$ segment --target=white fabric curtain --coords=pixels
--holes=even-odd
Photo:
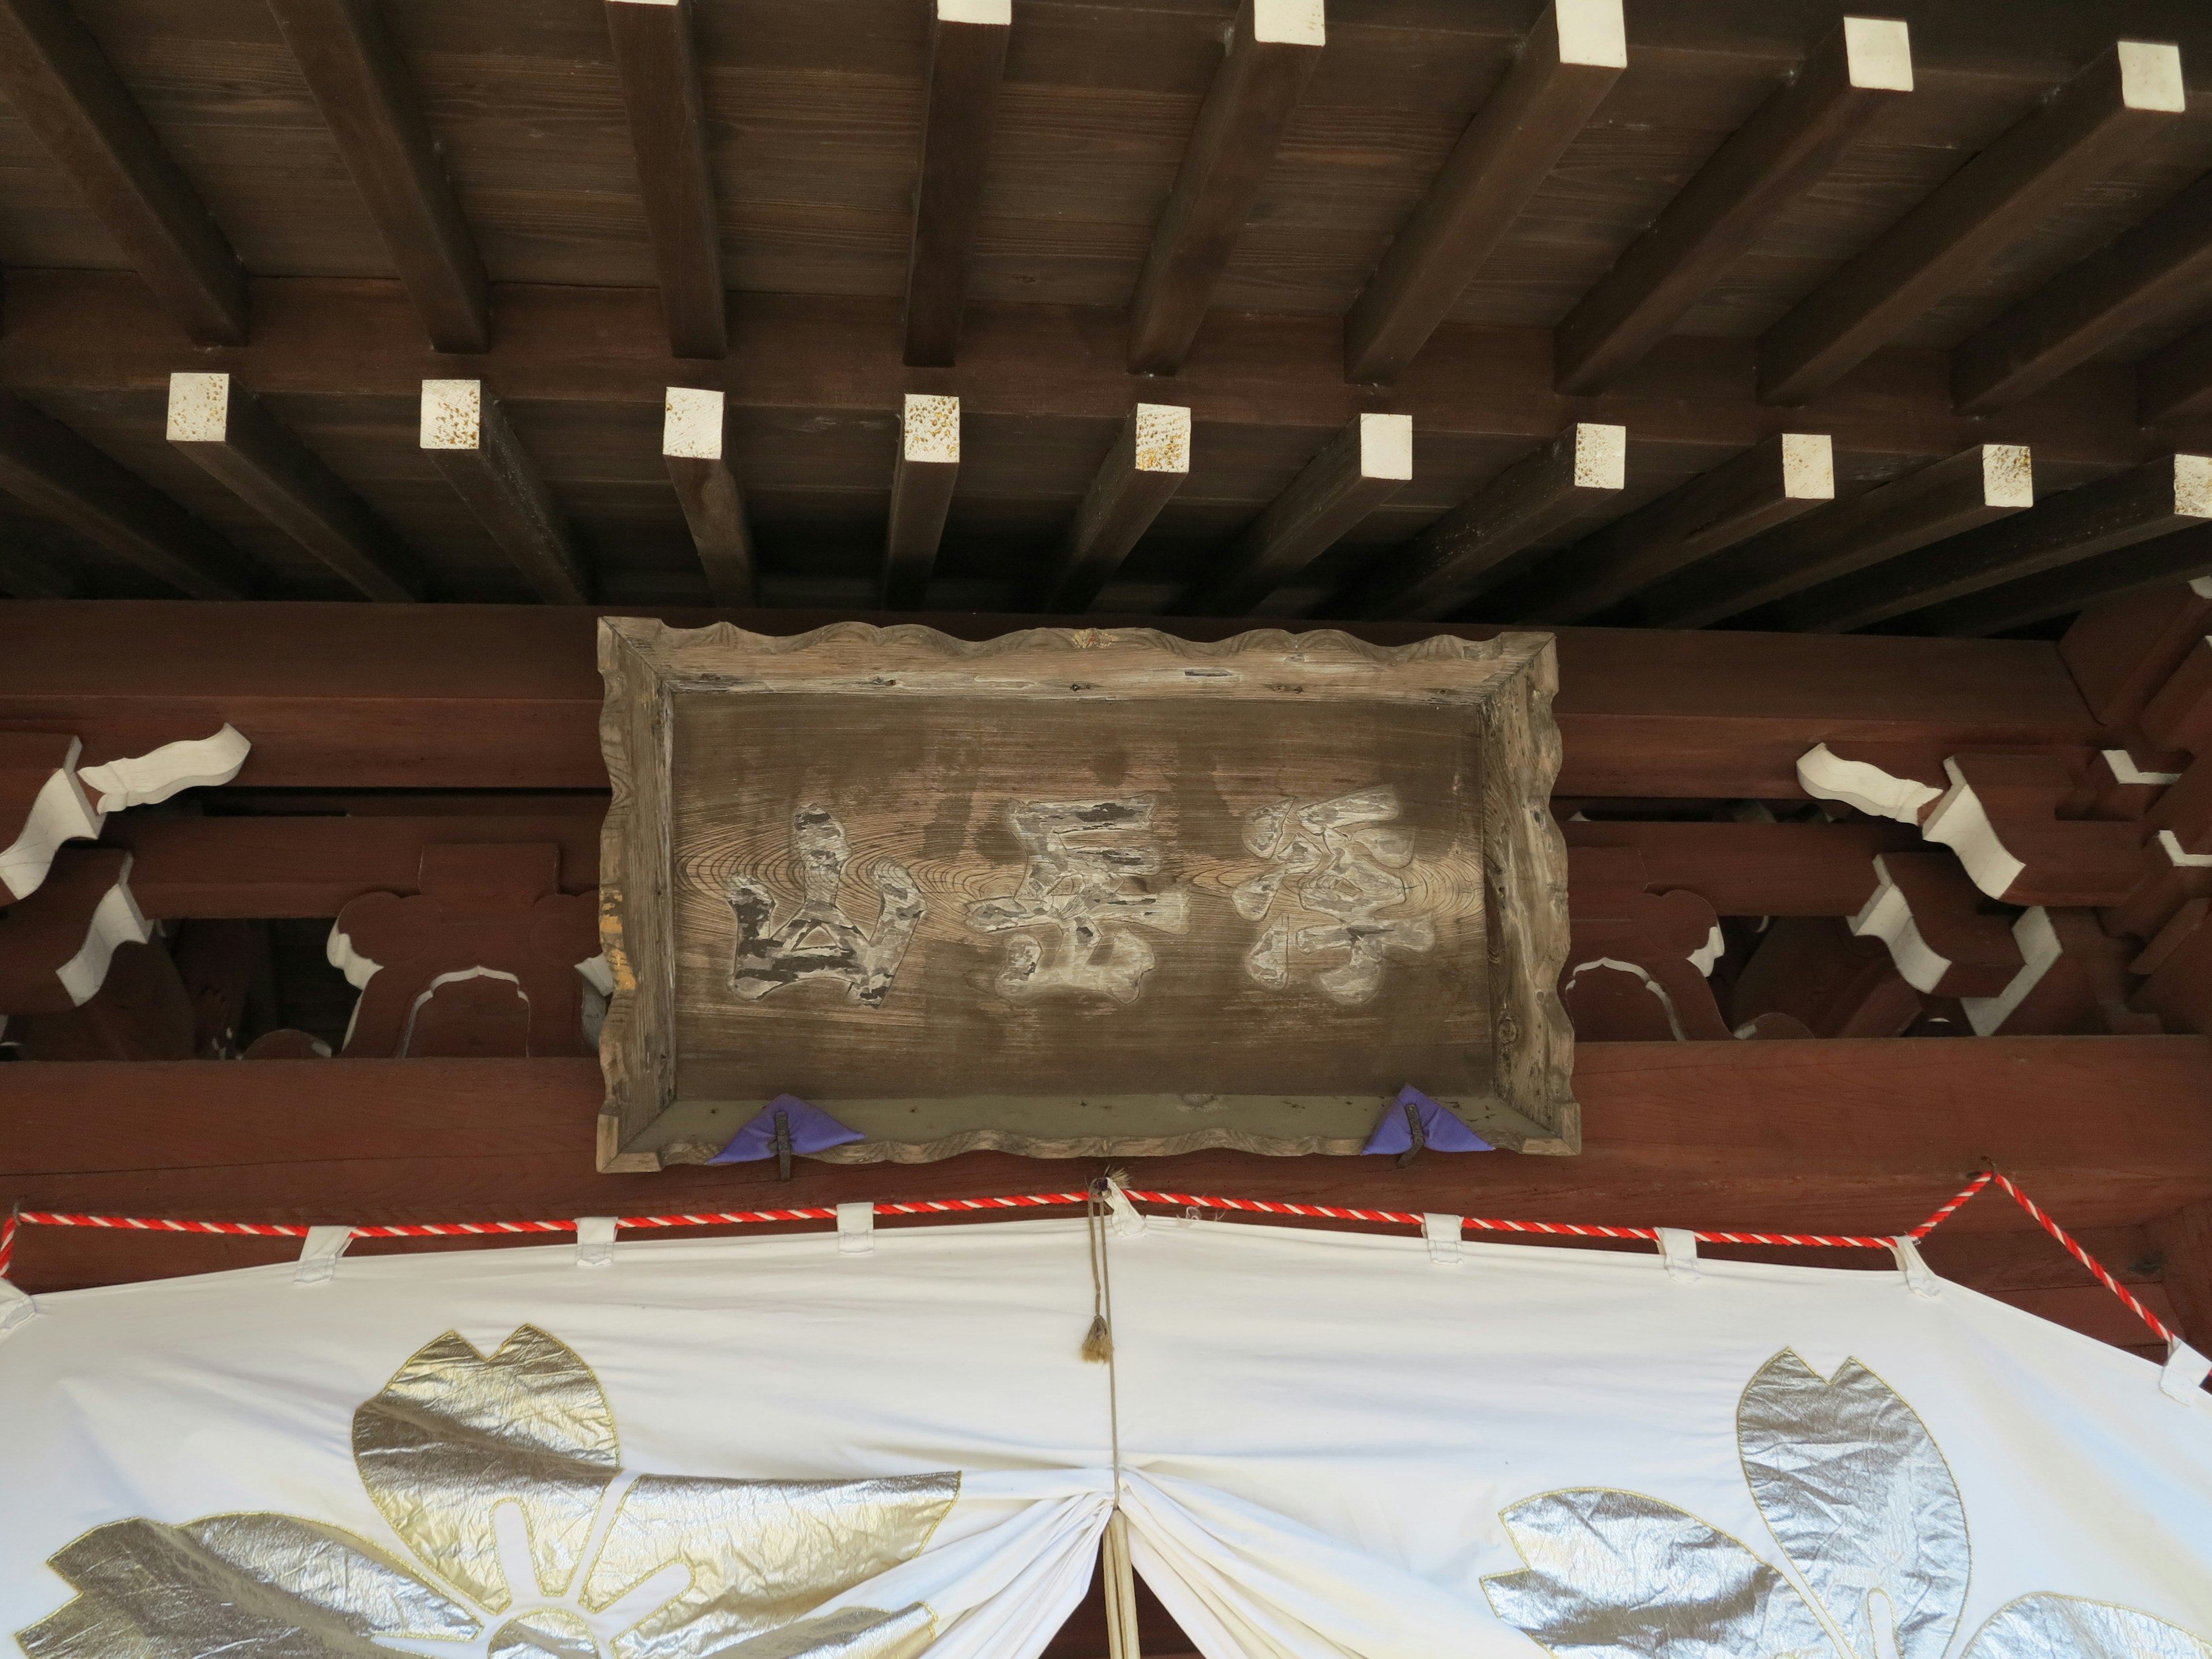
[[[1016,1659],[1038,1652],[1084,1594],[1119,1484],[1137,1569],[1210,1659],[1538,1659],[1536,1644],[1573,1659],[2212,1659],[2212,1407],[2161,1393],[2157,1368],[1948,1283],[1923,1295],[1894,1273],[1705,1262],[1686,1273],[1652,1255],[1469,1243],[1437,1262],[1424,1241],[1159,1218],[1110,1243],[1115,1364],[1080,1361],[1093,1286],[1080,1219],[881,1230],[866,1253],[842,1253],[835,1236],[623,1242],[604,1270],[580,1269],[577,1245],[345,1260],[328,1283],[301,1284],[289,1266],[52,1296],[0,1343],[0,1625],[35,1659],[275,1659],[397,1651],[471,1659]]]

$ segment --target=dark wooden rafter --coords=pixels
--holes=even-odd
[[[170,443],[365,596],[382,601],[419,600],[426,596],[427,582],[419,562],[389,526],[230,375],[221,374],[179,374],[172,377],[165,433]]]
[[[1917,631],[1942,635],[1987,636],[2075,612],[2101,601],[2172,583],[2212,577],[2212,525],[2180,531],[2063,564],[2035,574],[1996,585],[1921,611],[1911,618]]]
[[[1792,626],[1808,631],[1849,631],[2204,523],[2212,517],[2212,457],[2179,454],[2047,497],[2033,508],[1957,537],[1933,550],[1824,584],[1784,602],[1783,613]]]
[[[117,240],[167,316],[195,343],[240,344],[247,338],[248,307],[244,271],[234,252],[94,40],[61,0],[0,0],[0,90]]]
[[[76,597],[78,584],[66,561],[47,539],[19,521],[0,523],[0,592],[21,599],[55,599]]]
[[[1645,592],[1637,603],[1640,620],[1659,627],[1699,628],[1922,548],[2033,506],[2031,453],[2024,446],[1981,445],[1767,532],[1696,566]]]
[[[1052,612],[1085,611],[1188,475],[1191,453],[1191,412],[1187,407],[1140,403],[1130,414],[1086,490],[1063,546],[1043,585],[1042,608]]]
[[[1322,6],[1312,0],[1242,0],[1226,35],[1225,52],[1200,109],[1176,178],[1156,227],[1130,305],[1129,368],[1139,374],[1177,373],[1201,324],[1300,97],[1318,64],[1326,40]]]
[[[1983,269],[2119,157],[2170,130],[2185,104],[2178,47],[2123,40],[2109,49],[1974,158],[1771,327],[1759,339],[1759,394],[1771,403],[1800,404],[1837,380]]]
[[[0,395],[0,489],[190,597],[209,599],[241,599],[257,586],[256,574],[232,548],[207,526],[70,428],[18,399]]]
[[[1772,93],[1717,151],[1560,324],[1555,333],[1556,384],[1565,393],[1588,394],[1605,389],[1658,343],[1785,207],[1827,173],[1886,103],[1913,88],[1908,25],[1889,19],[1845,17],[1808,56],[1792,79]]]
[[[678,358],[720,358],[728,354],[726,306],[720,254],[720,226],[708,151],[708,133],[690,0],[605,0],[605,19],[624,94],[647,230],[653,248],[672,351]]]
[[[1344,321],[1345,374],[1350,381],[1393,383],[1422,349],[1612,88],[1627,62],[1620,0],[1553,0],[1525,38],[1519,58],[1468,125],[1428,191],[1395,238]]]
[[[1357,617],[1441,617],[1521,569],[1542,538],[1617,496],[1626,484],[1626,428],[1584,422],[1571,426],[1534,453],[1507,469],[1465,502],[1430,526],[1405,550],[1377,562],[1373,570],[1354,580],[1328,608],[1330,614]]]
[[[404,58],[382,15],[381,0],[270,0],[271,9],[434,348],[444,352],[479,353],[489,347],[491,329],[488,279],[477,245],[461,210]]]
[[[2146,423],[2212,419],[2212,324],[2200,327],[2142,362],[2137,373],[2139,416]]]
[[[924,125],[905,292],[903,362],[913,366],[948,366],[956,362],[1012,22],[1012,0],[933,0]]]
[[[1194,615],[1229,616],[1245,614],[1302,571],[1364,519],[1401,491],[1413,476],[1413,422],[1402,415],[1362,414],[1312,459],[1226,553],[1218,568],[1193,589],[1180,608]]]
[[[917,610],[924,601],[959,471],[961,449],[961,401],[954,397],[909,394],[903,400],[891,483],[881,589],[884,605],[894,610]]]
[[[740,606],[753,602],[757,568],[742,489],[731,461],[726,398],[721,391],[669,387],[661,446],[664,463],[689,527],[714,603]]]
[[[511,561],[527,585],[548,604],[588,604],[592,585],[574,536],[531,458],[523,448],[498,404],[479,380],[431,380],[421,383],[421,447]]]
[[[1637,510],[1551,558],[1507,595],[1505,614],[1551,623],[1578,622],[1607,610],[1647,586],[1834,499],[1832,443],[1826,434],[1781,433]]]

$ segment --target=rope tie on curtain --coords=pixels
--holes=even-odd
[[[1093,1292],[1093,1317],[1079,1347],[1083,1361],[1106,1365],[1112,1464],[1113,1504],[1101,1543],[1101,1573],[1110,1659],[1141,1659],[1133,1564],[1125,1514],[1121,1510],[1121,1462],[1118,1416],[1118,1385],[1113,1333],[1109,1231],[1117,1197],[1126,1205],[1119,1171],[1094,1180],[1085,1194],[1085,1215]]]

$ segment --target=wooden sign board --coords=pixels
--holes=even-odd
[[[1493,1146],[1536,1152],[1579,1150],[1570,1030],[1554,990],[1568,937],[1564,846],[1547,803],[1559,762],[1553,641],[1540,634],[1377,648],[1337,632],[1255,632],[1206,645],[1146,629],[1035,629],[975,644],[919,626],[836,625],[788,639],[611,617],[600,622],[604,749],[614,789],[603,859],[603,938],[617,987],[600,1041],[608,1091],[599,1141],[602,1168],[638,1171],[708,1158],[772,1097],[798,1094],[866,1137],[827,1157],[921,1162],[983,1147],[1044,1156],[1164,1154],[1217,1146],[1267,1153],[1356,1152],[1408,1082],[1454,1109]]]

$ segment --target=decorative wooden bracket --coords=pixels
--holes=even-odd
[[[12,905],[0,922],[0,1037],[29,1060],[184,1060],[192,1054],[193,1013],[175,967],[166,951],[151,943],[151,929],[128,890],[131,854],[119,849],[64,848],[52,859],[50,875],[34,896]]]
[[[1580,1038],[1589,1041],[1726,1039],[1730,1034],[1720,1013],[1707,977],[1725,945],[1712,905],[1687,889],[1651,895],[1642,854],[1633,848],[1582,848],[1570,851],[1571,950],[1561,979],[1561,997]]]
[[[212,738],[170,743],[146,754],[79,769],[82,745],[76,738],[49,733],[0,732],[0,834],[12,836],[0,849],[0,904],[12,904],[29,897],[46,880],[58,848],[70,840],[98,838],[107,815],[130,807],[158,803],[188,787],[228,783],[242,768],[251,744],[227,724]]]
[[[1923,996],[1901,976],[1887,949],[1875,938],[1855,938],[1843,920],[1829,917],[1778,917],[1770,924],[1733,988],[1732,1013],[1739,1031],[1751,1033],[1776,1016],[1784,1017],[1819,1038],[1899,1036],[1923,1014]]]
[[[1849,924],[1853,934],[1881,939],[1902,977],[1918,992],[1948,997],[1993,997],[2003,992],[2025,964],[2007,919],[1978,913],[1978,894],[1954,858],[1942,851],[1917,851],[1878,855],[1872,860],[1878,885],[1865,906]]]

